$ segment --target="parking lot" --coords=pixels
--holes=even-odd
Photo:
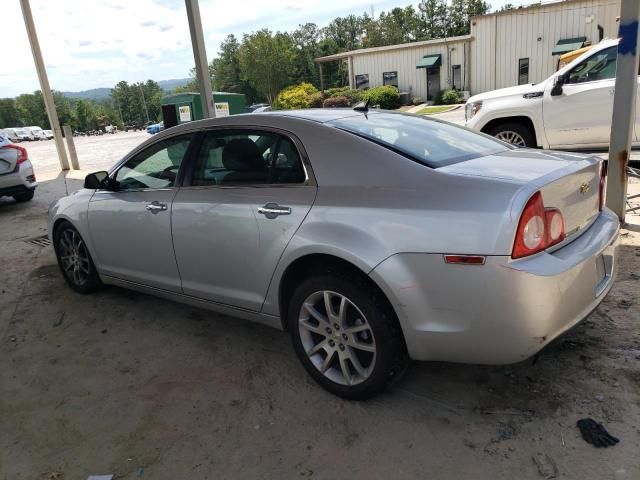
[[[629,227],[622,230],[618,280],[608,297],[586,321],[543,351],[537,361],[501,367],[414,362],[404,378],[388,392],[368,402],[348,402],[326,393],[308,377],[294,354],[287,334],[258,325],[118,288],[110,288],[91,296],[78,295],[64,284],[51,247],[31,243],[46,234],[47,206],[53,199],[81,188],[80,175],[59,175],[54,142],[26,144],[41,184],[33,201],[24,205],[0,198],[0,258],[4,259],[0,277],[0,333],[4,361],[0,363],[0,462],[3,479],[80,479],[92,474],[115,474],[115,478],[275,478],[352,478],[633,479],[640,478],[640,336],[637,325],[640,314],[640,216],[629,213]],[[104,170],[149,135],[123,132],[113,135],[74,138],[83,170]],[[592,416],[621,441],[610,449],[595,449],[581,439],[575,421]]]

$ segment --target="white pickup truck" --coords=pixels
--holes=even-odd
[[[466,127],[492,135],[504,141],[519,146],[561,149],[587,149],[608,147],[611,127],[618,39],[603,41],[564,67],[547,79],[537,84],[524,85],[496,90],[473,96],[467,102],[465,108]],[[635,145],[640,145],[640,102],[637,106],[633,141]]]

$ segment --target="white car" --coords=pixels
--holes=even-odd
[[[20,146],[14,144],[6,137],[0,135],[0,197],[6,196],[10,196],[14,198],[16,202],[25,202],[32,199],[37,185],[35,174],[26,149]]]
[[[520,147],[536,147],[560,149],[587,149],[608,147],[610,136],[618,40],[605,40],[542,82],[501,89],[473,96],[467,101],[465,111],[466,126],[474,130],[483,132]],[[633,143],[640,146],[640,102],[637,107]]]

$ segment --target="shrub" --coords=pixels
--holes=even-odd
[[[453,89],[450,89],[445,91],[442,94],[442,103],[446,105],[448,105],[455,104],[460,102],[460,97],[459,92]]]
[[[347,85],[346,87],[341,87],[325,89],[324,92],[325,96],[328,98],[337,96],[341,96],[350,91],[350,89]]]
[[[277,109],[293,109],[310,108],[311,99],[310,97],[319,92],[311,83],[301,83],[301,84],[285,88],[278,93],[275,103]]]
[[[443,99],[442,99],[444,91],[440,90],[442,91],[439,91],[432,96],[432,99],[433,105],[442,105],[443,103]]]
[[[392,86],[381,86],[362,91],[362,100],[369,100],[370,105],[373,106],[377,105],[383,109],[394,109],[399,107],[400,101],[400,97],[398,89]]]
[[[321,92],[317,92],[309,96],[309,107],[312,108],[318,108],[322,107],[323,103],[323,100]]]
[[[326,108],[349,107],[349,99],[345,96],[334,96],[336,97],[331,97],[324,100],[323,107]]]
[[[352,106],[362,101],[363,99],[363,95],[364,91],[355,89],[351,90],[352,89],[348,89],[344,92],[343,96],[347,98],[349,102],[349,106]]]

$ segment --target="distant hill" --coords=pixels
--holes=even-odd
[[[100,100],[109,98],[111,90],[111,88],[96,88],[77,92],[62,92],[63,95],[72,99],[83,99]],[[157,82],[160,87],[166,92],[169,93],[178,87],[186,84],[192,79],[188,78],[184,78],[182,79],[176,79],[162,80]]]

